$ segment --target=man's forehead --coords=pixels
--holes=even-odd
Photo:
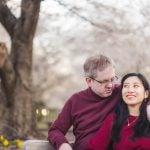
[[[116,75],[115,72],[115,68],[111,67],[108,67],[102,71],[97,71],[97,78],[105,79],[109,79],[115,76]]]

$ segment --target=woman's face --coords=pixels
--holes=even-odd
[[[123,99],[126,104],[132,106],[136,106],[134,105],[140,106],[143,100],[148,97],[148,92],[146,91],[145,90],[143,85],[139,78],[135,76],[133,76],[128,78],[124,81],[123,85],[122,92]]]

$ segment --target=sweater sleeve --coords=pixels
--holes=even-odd
[[[150,101],[147,105],[147,115],[149,122],[150,120]]]
[[[69,143],[65,136],[66,133],[72,124],[71,109],[72,105],[71,107],[71,102],[69,99],[64,106],[61,112],[58,116],[57,118],[51,127],[48,132],[48,139],[51,144],[57,149],[59,148],[61,144],[65,143]]]
[[[88,144],[88,150],[108,150],[109,144],[110,146],[111,131],[113,122],[114,114],[110,114],[105,120],[101,127],[98,131],[90,140]]]

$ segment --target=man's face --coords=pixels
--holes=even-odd
[[[92,91],[96,94],[101,97],[107,97],[111,95],[114,87],[114,82],[116,79],[115,73],[115,69],[111,66],[108,66],[108,67],[103,70],[104,71],[99,71],[97,72],[97,76],[94,78],[92,78],[88,77],[87,82],[89,86],[90,88],[91,86]]]

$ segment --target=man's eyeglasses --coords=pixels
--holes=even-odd
[[[118,79],[118,77],[116,76],[114,77],[109,80],[107,80],[99,81],[92,77],[89,77],[92,79],[102,85],[106,85],[111,82],[111,83],[115,83]]]

